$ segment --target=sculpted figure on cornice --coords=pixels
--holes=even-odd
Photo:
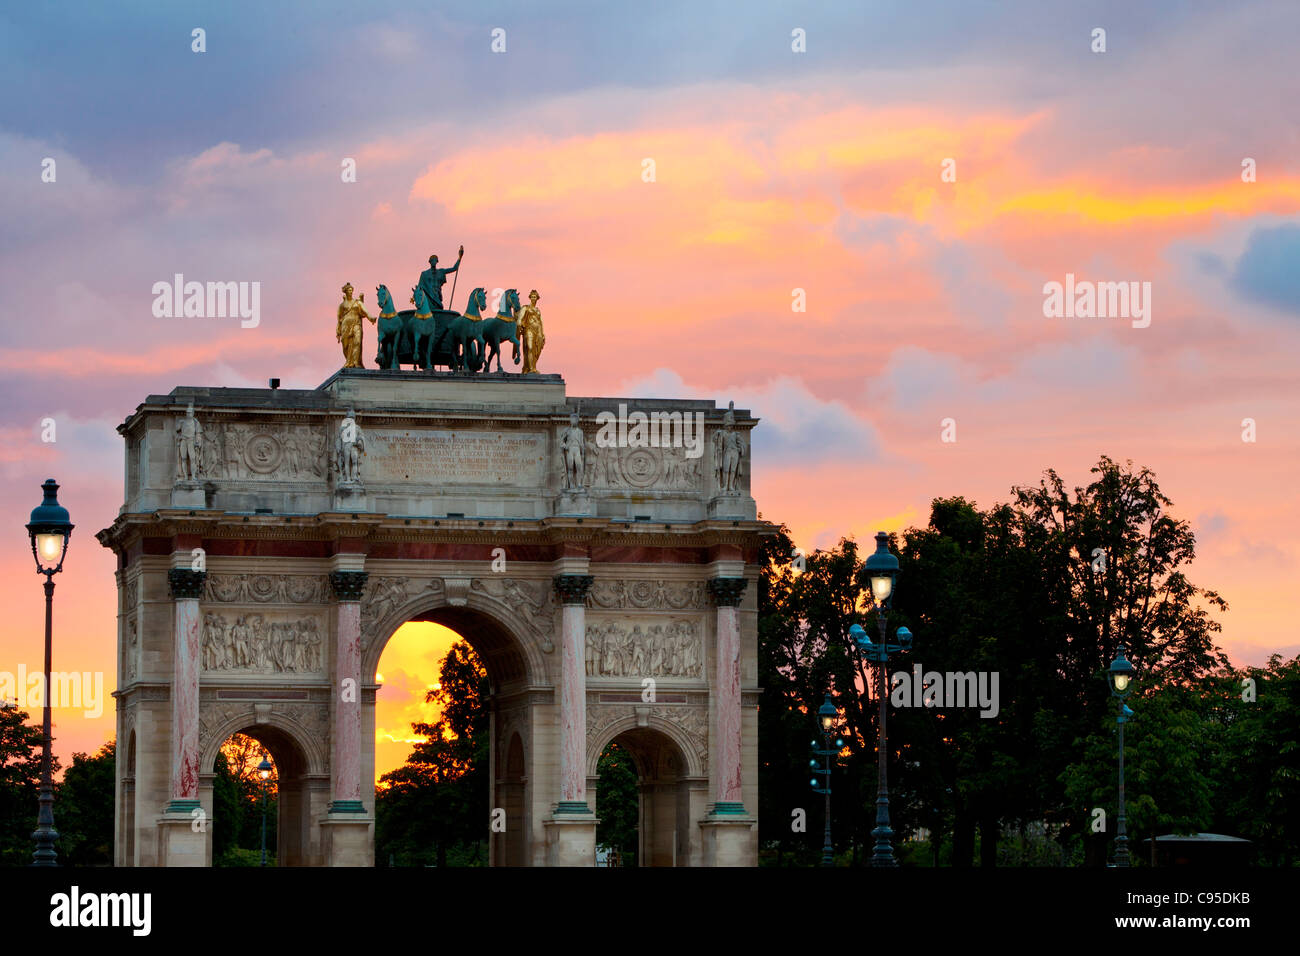
[[[584,432],[580,425],[578,411],[574,410],[570,416],[570,425],[560,430],[558,444],[564,476],[564,488],[568,491],[581,491],[586,487],[585,483],[586,477],[585,457],[587,453],[587,443]]]
[[[364,431],[355,419],[355,411],[349,408],[346,416],[339,424],[335,441],[335,465],[337,480],[344,484],[358,484],[361,479],[361,459],[366,451]]]
[[[718,494],[730,496],[741,494],[741,483],[744,459],[747,452],[746,442],[735,429],[734,402],[731,402],[725,415],[723,428],[714,431],[712,438],[713,444],[715,479]]]
[[[194,414],[194,404],[189,402],[185,417],[177,419],[175,424],[176,446],[176,480],[181,481],[194,481],[204,475],[202,453],[205,440],[204,428]]]

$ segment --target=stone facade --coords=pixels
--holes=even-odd
[[[118,519],[98,536],[118,557],[119,620],[117,865],[210,865],[213,767],[217,749],[233,732],[249,733],[271,750],[281,777],[280,857],[283,865],[371,865],[373,861],[374,709],[378,661],[391,634],[408,620],[438,620],[473,644],[489,671],[492,710],[491,807],[505,809],[505,831],[490,833],[495,865],[590,864],[594,858],[596,760],[615,737],[632,753],[642,780],[643,860],[661,865],[752,864],[757,861],[757,695],[755,561],[770,524],[758,520],[749,489],[749,437],[755,418],[701,402],[567,397],[559,376],[424,374],[348,369],[311,391],[183,388],[149,398],[118,428],[126,442],[126,494]],[[706,428],[695,448],[608,441],[611,416],[698,416]],[[188,441],[184,475],[177,470],[180,440]],[[191,413],[199,429],[177,428]]]

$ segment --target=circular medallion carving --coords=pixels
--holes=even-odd
[[[255,435],[248,441],[245,450],[245,461],[250,470],[259,474],[268,474],[274,471],[280,464],[283,457],[283,451],[279,442],[270,435]]]
[[[656,456],[646,449],[633,449],[625,458],[623,464],[623,473],[630,484],[637,487],[647,487],[655,483],[659,476],[660,464]]]
[[[629,590],[630,594],[630,600],[633,605],[639,607],[645,607],[649,606],[654,596],[654,586],[651,581],[641,580],[637,580],[632,583]]]
[[[271,601],[276,595],[276,586],[274,581],[270,576],[259,575],[251,579],[250,588],[253,599],[262,602]]]

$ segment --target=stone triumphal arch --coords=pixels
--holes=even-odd
[[[273,754],[279,772],[281,865],[373,865],[374,713],[378,660],[391,635],[408,620],[440,621],[469,640],[487,667],[491,690],[491,796],[482,813],[494,865],[592,865],[595,857],[597,759],[617,739],[635,764],[641,786],[641,859],[655,865],[754,865],[757,859],[756,562],[768,524],[758,520],[750,492],[749,437],[756,418],[712,402],[568,397],[559,375],[441,374],[344,368],[315,390],[182,388],[148,398],[119,428],[126,445],[125,504],[99,540],[117,554],[119,645],[116,822],[117,865],[211,865],[213,766],[219,746],[233,733],[251,734]],[[489,827],[496,809],[504,810],[504,827]]]

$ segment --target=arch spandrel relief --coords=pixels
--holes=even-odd
[[[644,726],[666,732],[678,742],[686,753],[689,764],[688,770],[692,775],[701,774],[708,765],[709,750],[708,746],[709,722],[707,708],[696,706],[614,704],[606,703],[589,703],[587,709],[587,739],[589,762],[592,768],[605,744],[620,732],[633,727]]]
[[[499,621],[511,621],[519,638],[528,640],[540,653],[549,655],[555,651],[554,635],[555,602],[550,578],[541,581],[501,575],[462,578],[420,577],[409,575],[384,575],[369,578],[361,606],[361,645],[364,655],[372,652],[375,641],[385,641],[410,615],[447,606],[486,610]]]

